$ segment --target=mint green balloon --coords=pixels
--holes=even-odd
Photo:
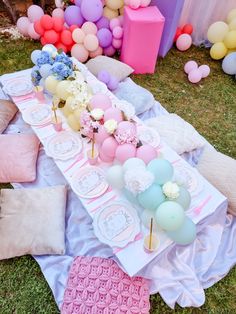
[[[187,210],[189,208],[191,201],[191,196],[188,190],[185,188],[181,186],[179,188],[179,197],[173,200],[178,203],[182,206],[184,210]]]
[[[138,202],[134,194],[133,194],[128,190],[124,188],[123,190],[122,190],[127,200],[131,203],[135,205],[138,205]]]
[[[175,231],[171,231],[167,232],[167,234],[172,240],[178,244],[182,245],[186,245],[192,243],[196,237],[196,226],[190,218],[187,217],[186,216],[182,226],[177,230]]]
[[[153,184],[146,190],[138,195],[138,201],[143,208],[146,209],[151,210],[155,210],[161,203],[165,201],[165,197],[163,193],[162,189],[159,185]]]
[[[173,201],[166,201],[159,206],[156,212],[156,219],[158,224],[165,230],[170,231],[174,231],[180,228],[184,222],[185,216],[184,210],[181,205]]]
[[[155,177],[155,183],[162,185],[167,182],[171,180],[173,176],[174,170],[172,165],[168,160],[164,159],[154,159],[148,164],[147,168]]]

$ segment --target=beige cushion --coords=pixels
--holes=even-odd
[[[105,70],[115,77],[120,81],[122,81],[130,75],[134,70],[133,68],[132,68],[128,65],[117,60],[116,59],[105,56],[98,56],[94,58],[89,60],[86,64],[86,65],[90,72],[96,76],[96,78],[98,74],[101,70]]]
[[[224,195],[228,198],[229,203],[228,212],[236,216],[236,160],[216,151],[215,149],[207,145],[204,149],[203,153],[197,166],[197,168],[202,175],[213,185]]]
[[[9,123],[15,115],[18,110],[14,103],[10,101],[6,100],[4,100],[0,99],[0,133],[2,133],[7,127]]]
[[[177,115],[175,114],[170,114],[166,115],[163,115],[153,118],[146,120],[145,123],[149,126],[154,128],[168,145],[179,154],[192,151],[195,149],[203,147],[205,144],[205,142],[199,133],[195,129],[192,125],[187,122]]]
[[[65,238],[64,240],[65,227],[66,188],[63,186],[57,186],[38,189],[9,189],[1,190],[0,201],[0,260],[28,254],[36,255],[53,254],[64,254],[65,250]]]

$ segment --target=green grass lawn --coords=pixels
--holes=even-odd
[[[150,90],[168,111],[176,113],[189,122],[220,151],[236,158],[236,82],[234,78],[224,74],[221,69],[221,63],[210,59],[208,50],[201,48],[192,47],[189,51],[182,53],[172,49],[166,58],[159,61],[154,75],[142,75],[133,76],[134,81]],[[27,256],[0,262],[0,314],[50,314],[59,313],[50,290],[36,262],[31,257]],[[175,313],[236,313],[236,267],[227,276],[213,287],[206,291],[206,303],[199,309],[190,308],[186,309],[176,308]],[[0,75],[6,73],[31,67],[30,54],[33,49],[37,48],[40,44],[29,41],[10,41],[3,38],[0,42]],[[189,83],[183,69],[185,62],[192,59],[201,64],[208,64],[211,68],[211,75],[196,86]],[[166,306],[159,295],[151,296],[152,314],[172,313],[173,311]],[[8,185],[1,185],[2,189]]]

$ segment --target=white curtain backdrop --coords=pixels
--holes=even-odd
[[[207,39],[207,31],[209,26],[213,23],[219,20],[225,21],[228,13],[231,9],[236,8],[236,0],[185,0],[185,1],[179,25],[182,26],[187,23],[191,23],[194,29],[193,36],[193,41],[195,45],[198,45],[205,42]]]

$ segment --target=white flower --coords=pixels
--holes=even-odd
[[[144,169],[133,169],[125,172],[124,178],[125,184],[125,188],[135,195],[136,195],[146,190],[153,184],[154,180],[154,175],[150,172]]]
[[[126,101],[122,100],[115,104],[115,107],[119,109],[124,112],[124,114],[127,119],[128,120],[132,119],[135,115],[135,110],[134,106],[130,103]]]
[[[90,113],[93,118],[98,121],[99,120],[101,120],[104,114],[104,111],[103,110],[99,108],[94,108],[96,109],[93,109]]]
[[[178,185],[175,183],[168,181],[170,182],[165,183],[162,188],[163,192],[168,198],[173,200],[174,199],[178,198],[179,196],[179,190],[180,190]]]
[[[114,133],[117,128],[118,124],[116,120],[112,119],[107,120],[104,124],[104,127],[107,132],[107,133],[112,134]]]

